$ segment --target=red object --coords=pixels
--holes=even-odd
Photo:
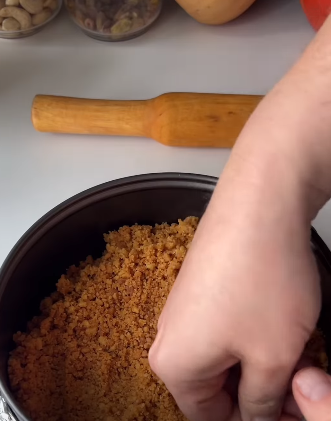
[[[331,12],[331,0],[301,0],[301,4],[304,11],[310,23],[316,31],[321,27],[328,16]]]

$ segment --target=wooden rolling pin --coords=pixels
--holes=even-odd
[[[62,133],[134,136],[150,137],[165,145],[185,147],[208,147],[231,148],[234,144],[245,123],[262,98],[261,96],[184,93],[168,93],[153,99],[142,101],[118,101],[83,99],[64,97],[38,95],[34,99],[32,107],[32,121],[36,130],[44,132]]]

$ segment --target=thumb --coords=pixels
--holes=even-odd
[[[331,421],[331,377],[319,369],[313,368],[308,368],[302,370],[296,374],[293,380],[293,393],[296,401],[302,413],[307,421]]]

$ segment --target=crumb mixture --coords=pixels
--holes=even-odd
[[[40,306],[41,314],[30,321],[26,333],[19,332],[13,336],[17,346],[9,358],[8,370],[12,390],[33,421],[181,421],[185,420],[165,386],[150,370],[147,357],[157,329],[157,321],[194,235],[198,222],[197,218],[191,217],[172,225],[140,226],[125,227],[105,235],[106,249],[102,257],[96,261],[89,257],[78,267],[73,266],[57,282],[57,291],[42,301]],[[315,356],[325,349],[323,337],[317,334],[319,340],[310,345],[311,355]],[[324,357],[319,357],[319,365],[323,366]]]
[[[325,339],[322,332],[318,329],[316,329],[306,346],[304,354],[312,361],[313,365],[322,369],[327,372],[329,364],[327,355],[326,350],[326,344]]]
[[[105,235],[106,249],[103,256],[95,261],[90,257],[78,267],[71,267],[66,275],[62,276],[57,284],[57,291],[40,303],[41,315],[29,322],[27,334],[19,332],[13,337],[18,347],[12,352],[9,362],[9,375],[12,388],[18,400],[34,421],[181,421],[185,419],[164,385],[150,370],[147,355],[156,333],[157,321],[193,237],[198,222],[197,218],[188,218],[176,224],[166,225],[125,227]]]

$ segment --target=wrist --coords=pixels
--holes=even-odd
[[[275,142],[271,141],[267,143],[262,137],[256,136],[255,140],[245,139],[239,147],[234,149],[224,174],[224,179],[231,180],[229,184],[236,185],[241,191],[248,190],[246,194],[256,198],[266,209],[271,210],[275,206],[280,211],[296,212],[297,215],[301,215],[309,224],[314,219],[319,211],[329,199],[331,194],[331,165],[327,162],[331,160],[326,152],[321,151],[321,156],[314,152],[314,148],[303,144],[299,139],[296,143],[294,138],[287,142],[287,138],[279,133],[278,140],[276,128],[268,138],[274,136]]]
[[[283,160],[273,155],[244,156],[234,153],[231,157],[220,179],[210,206],[210,214],[214,215],[214,220],[222,221],[220,225],[232,227],[237,224],[242,227],[243,232],[250,229],[255,230],[263,230],[267,233],[278,231],[282,229],[284,233],[294,230],[302,232],[308,239],[310,225],[312,218],[311,199],[306,199],[310,192],[297,176],[295,172],[285,164]]]
[[[226,171],[237,177],[254,180],[254,184],[268,185],[270,192],[274,192],[276,198],[281,199],[284,203],[296,201],[310,219],[314,218],[320,209],[331,196],[331,15],[322,29],[298,62],[276,87],[268,94],[255,111],[242,132],[233,151]],[[260,192],[263,191],[263,186],[259,186]],[[232,171],[236,168],[237,175]]]

